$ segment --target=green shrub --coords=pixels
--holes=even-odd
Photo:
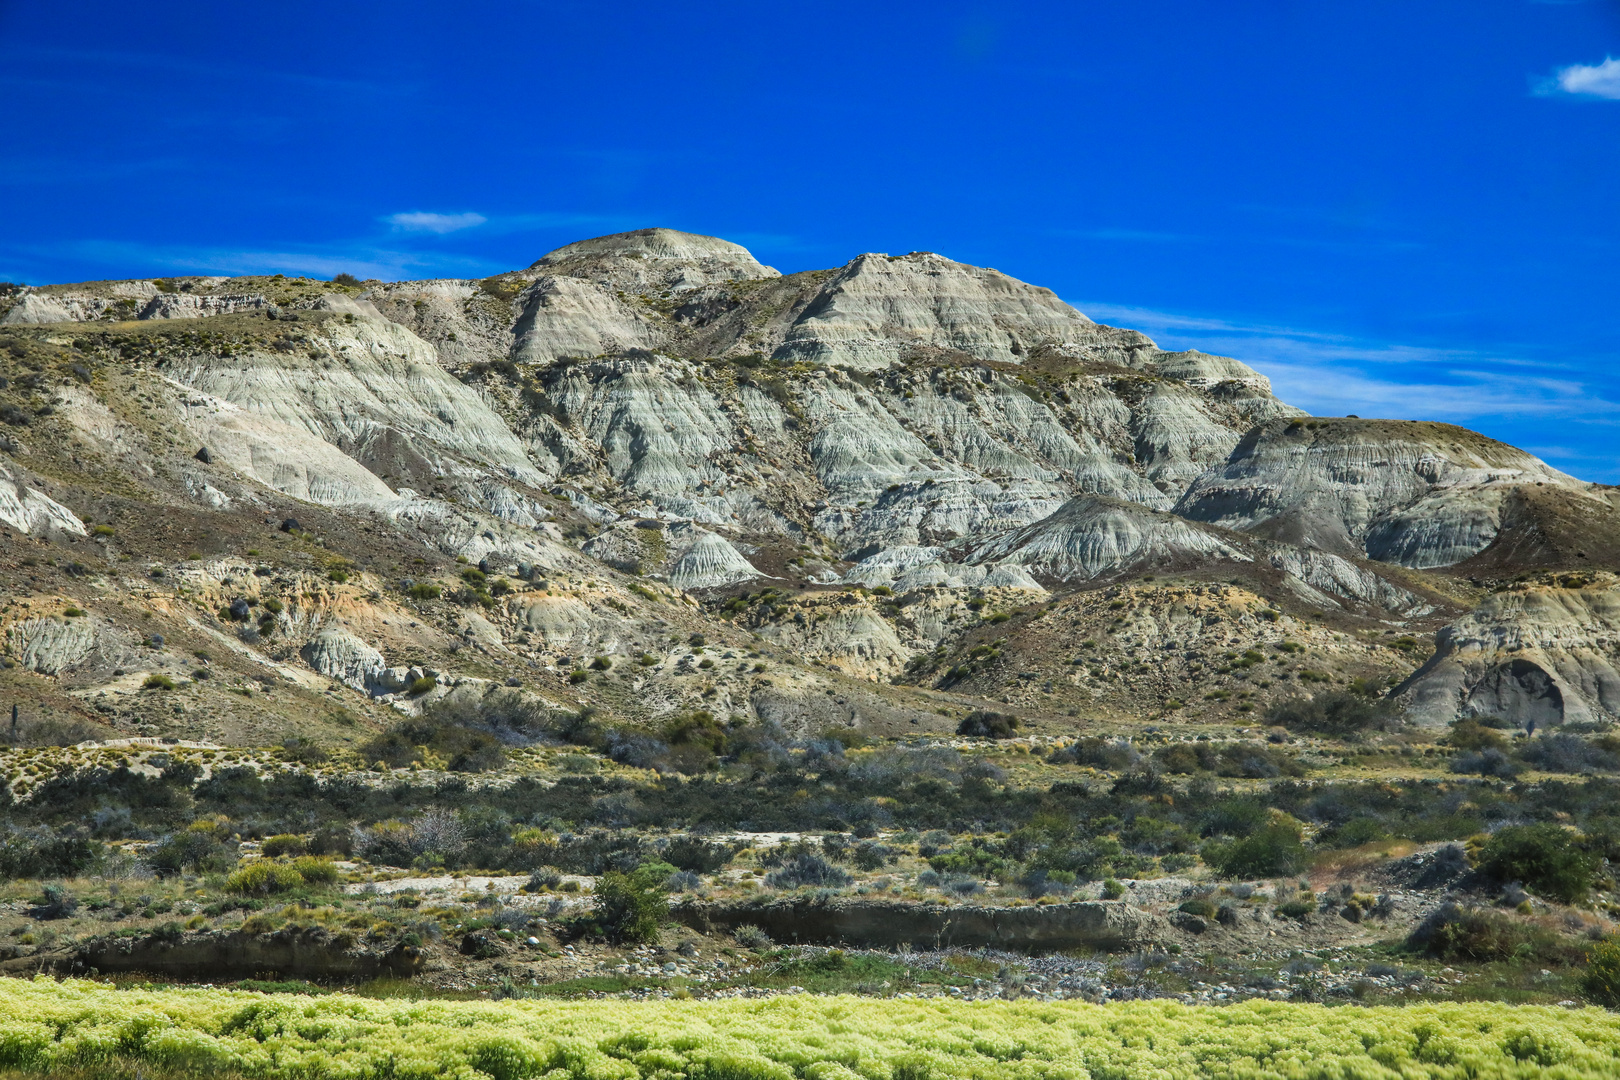
[[[1102,897],[1106,900],[1119,900],[1125,893],[1126,889],[1117,879],[1109,878],[1103,882],[1102,891]]]
[[[430,676],[423,676],[414,680],[407,690],[408,694],[413,696],[428,693],[437,687],[436,679]]]
[[[964,736],[997,739],[1011,738],[1016,735],[1020,722],[1016,716],[985,710],[973,710],[958,725],[957,734]]]
[[[505,761],[505,752],[499,740],[487,732],[466,727],[432,714],[407,720],[361,744],[357,749],[365,762],[380,761],[392,768],[401,768],[424,760],[424,749],[446,759],[449,770],[457,772],[483,772],[500,766]]]
[[[1295,697],[1276,703],[1266,713],[1266,723],[1298,731],[1306,731],[1336,738],[1348,738],[1369,730],[1383,729],[1394,725],[1399,719],[1393,707],[1383,701],[1373,700],[1348,692],[1321,693],[1312,698]],[[1302,671],[1301,678],[1307,681],[1323,681],[1328,677],[1318,672]]]
[[[307,884],[332,884],[338,880],[338,870],[331,859],[305,855],[293,859],[290,865]]]
[[[596,885],[593,904],[593,918],[603,935],[613,944],[636,944],[655,941],[659,925],[666,916],[668,911],[664,883],[677,868],[661,862],[643,864],[630,874],[614,871],[603,874]]]
[[[1546,927],[1495,912],[1446,903],[1432,913],[1412,932],[1407,941],[1407,947],[1448,961],[1463,960],[1482,963],[1500,961],[1563,963],[1574,959],[1572,948]]]
[[[572,685],[577,685],[586,682],[588,678],[587,671],[577,669],[569,673],[568,682]]]
[[[1299,919],[1314,912],[1317,906],[1314,897],[1296,897],[1279,904],[1275,910],[1277,914],[1290,918]]]
[[[1478,864],[1481,871],[1500,882],[1516,881],[1537,894],[1564,903],[1574,903],[1584,898],[1590,890],[1596,868],[1594,860],[1577,842],[1570,832],[1553,823],[1505,827],[1492,835],[1481,851]]]
[[[267,895],[299,887],[304,884],[304,878],[293,865],[260,859],[228,875],[225,886],[228,891],[246,895]]]
[[[234,846],[228,846],[211,833],[193,827],[174,833],[155,844],[145,852],[146,860],[159,875],[172,876],[187,870],[199,872],[222,872],[230,868],[235,862]]]
[[[433,600],[439,598],[442,589],[438,584],[423,582],[411,585],[406,591],[410,598],[420,601]]]
[[[273,858],[291,855],[301,855],[305,853],[306,846],[302,837],[296,834],[277,834],[264,840],[261,846],[261,851],[264,856]]]
[[[1508,742],[1501,734],[1476,720],[1471,718],[1457,722],[1443,741],[1448,745],[1462,751],[1476,751],[1491,750],[1504,751],[1508,749]]]
[[[1216,907],[1209,899],[1200,897],[1188,900],[1180,905],[1178,910],[1190,914],[1206,918],[1214,918],[1217,911]]]
[[[76,877],[90,870],[104,854],[104,845],[88,837],[87,830],[77,829],[56,834],[47,828],[37,832],[11,831],[0,833],[0,878]]]
[[[1275,877],[1297,873],[1306,866],[1306,854],[1297,825],[1273,822],[1246,836],[1227,843],[1213,843],[1206,846],[1201,853],[1204,861],[1223,876],[1231,878],[1252,878]]]
[[[176,685],[173,679],[163,673],[152,673],[147,676],[143,683],[143,689],[152,690],[173,690]]]
[[[1587,966],[1582,978],[1582,991],[1591,1001],[1609,1008],[1620,1007],[1620,938],[1610,936],[1592,946],[1588,955]]]

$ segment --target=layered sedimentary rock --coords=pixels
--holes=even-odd
[[[577,278],[632,293],[680,292],[706,285],[779,276],[773,268],[761,264],[742,246],[722,239],[663,228],[651,228],[578,241],[553,250],[531,266],[528,272]]]
[[[1527,566],[1571,571],[1620,564],[1620,496],[1569,478],[1527,454],[1449,425],[1307,417],[1274,397],[1266,377],[1234,358],[1163,350],[1141,333],[1097,324],[1045,289],[934,254],[862,255],[837,268],[782,275],[726,240],[654,228],[567,244],[523,269],[478,280],[327,283],[277,277],[80,283],[0,292],[9,366],[0,484],[0,523],[114,557],[94,493],[56,480],[108,467],[162,505],[244,518],[264,529],[299,500],[337,522],[533,583],[551,575],[569,587],[476,595],[451,573],[455,648],[540,659],[565,676],[592,655],[636,657],[567,696],[601,692],[657,717],[690,707],[775,719],[834,716],[819,678],[924,679],[1039,704],[1069,685],[1100,701],[1135,678],[1134,704],[1187,690],[1143,681],[1139,658],[1065,655],[1074,643],[1007,628],[1008,645],[983,622],[1034,619],[1096,641],[1133,580],[1157,576],[1165,615],[1133,645],[1179,656],[1176,678],[1204,679],[1216,648],[1240,651],[1285,631],[1322,653],[1312,679],[1405,677],[1415,661],[1389,643],[1431,629]],[[1547,609],[1495,599],[1446,631],[1436,660],[1404,695],[1424,717],[1490,712],[1550,720],[1612,714],[1607,607],[1587,583]],[[386,667],[382,652],[413,656],[415,631],[285,612],[274,662],[323,688],[328,678],[393,702],[412,669]],[[793,657],[754,686],[757,659],[665,648],[719,627],[718,619]],[[52,656],[74,653],[81,631],[57,620],[34,631]],[[1351,650],[1310,619],[1356,626],[1366,641]],[[1242,612],[1210,607],[1215,582],[1243,591]],[[396,546],[390,556],[408,594],[420,560]],[[1578,629],[1512,643],[1501,635],[1568,624]],[[714,698],[685,693],[713,682]]]
[[[18,477],[0,460],[0,522],[24,533],[47,533],[55,529],[82,536],[86,533],[83,523],[67,508]]]
[[[1353,553],[1421,569],[1454,564],[1487,548],[1499,529],[1503,503],[1518,485],[1557,484],[1579,498],[1586,486],[1522,451],[1461,428],[1439,423],[1356,419],[1274,420],[1259,425],[1233,450],[1228,462],[1193,481],[1175,507],[1179,515],[1343,555]]]
[[[1161,511],[1117,500],[1088,495],[1073,499],[1048,518],[1006,534],[972,551],[972,562],[1017,565],[1037,575],[1059,581],[1082,580],[1143,565],[1164,566],[1217,560],[1250,561],[1251,556],[1212,530]]]
[[[1013,362],[1037,345],[1087,336],[1091,321],[1048,290],[1026,284],[997,271],[967,266],[928,252],[896,257],[878,254],[861,255],[835,274],[784,335],[775,352],[780,359],[867,369],[886,368],[917,346],[951,349],[982,359]]]
[[[1437,726],[1465,716],[1491,716],[1543,725],[1573,722],[1590,723],[1620,719],[1620,589],[1611,582],[1604,586],[1577,588],[1525,586],[1490,595],[1479,607],[1442,629],[1436,636],[1437,650],[1426,665],[1399,689],[1411,718]]]
[[[300,656],[313,670],[359,690],[370,692],[378,687],[378,681],[387,664],[382,654],[356,635],[340,628],[327,628],[318,633],[301,647]]]

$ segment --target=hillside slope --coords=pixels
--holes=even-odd
[[[1616,639],[1607,615],[1619,551],[1613,493],[1564,475],[1525,453],[1448,424],[1308,417],[1277,399],[1263,375],[1232,358],[1160,350],[1144,334],[1097,324],[1047,290],[933,254],[861,255],[841,268],[782,276],[726,240],[654,229],[571,243],[521,270],[483,280],[342,284],[283,278],[183,278],[14,288],[0,298],[0,572],[4,694],[67,731],[173,732],[239,741],[306,731],[342,741],[453,696],[472,702],[509,683],[547,709],[595,708],[642,726],[701,711],[729,723],[948,732],[969,709],[1010,704],[1055,732],[1131,717],[1245,723],[1282,697],[1392,686],[1429,725],[1485,710],[1512,720],[1614,719]],[[1579,592],[1544,663],[1495,640],[1530,616],[1499,599],[1518,586]],[[1411,643],[1439,631],[1434,659]],[[1277,657],[1263,678],[1249,654]]]

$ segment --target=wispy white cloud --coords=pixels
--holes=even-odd
[[[489,219],[475,212],[448,214],[418,211],[394,213],[383,219],[397,230],[405,232],[444,234],[458,231],[484,224]]]
[[[1563,94],[1620,101],[1620,58],[1606,57],[1602,62],[1595,64],[1574,64],[1557,70],[1553,75],[1536,81],[1534,89],[1539,96],[1550,96]]]
[[[387,280],[429,277],[480,277],[504,269],[485,260],[438,252],[415,252],[362,244],[276,249],[243,249],[146,244],[104,240],[78,240],[38,247],[18,245],[10,249],[13,257],[47,257],[54,261],[67,258],[92,266],[105,267],[111,277],[131,277],[174,272],[228,274],[286,273],[328,277],[344,271],[360,277]],[[0,245],[0,257],[6,256],[6,248]]]
[[[1469,425],[1486,418],[1522,419],[1532,417],[1602,425],[1620,425],[1620,405],[1566,364],[1465,350],[1366,341],[1332,333],[1267,324],[1246,324],[1227,320],[1104,303],[1078,304],[1085,313],[1106,323],[1140,329],[1166,348],[1191,348],[1239,358],[1269,377],[1279,398],[1320,415],[1355,414],[1400,419],[1440,419]]]

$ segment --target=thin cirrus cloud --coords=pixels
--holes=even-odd
[[[1573,444],[1544,448],[1555,462],[1613,483],[1611,461],[1594,453],[1594,447],[1612,442],[1614,429],[1620,425],[1620,402],[1615,387],[1598,385],[1564,364],[1465,350],[1362,341],[1348,336],[1277,325],[1253,324],[1105,303],[1076,305],[1099,321],[1146,331],[1164,348],[1200,350],[1237,357],[1269,377],[1278,398],[1318,415],[1354,414],[1395,419],[1442,420],[1473,428],[1488,427],[1508,440],[1557,420]]]
[[[1541,96],[1567,95],[1620,101],[1620,58],[1606,57],[1602,62],[1595,64],[1573,64],[1559,69],[1551,76],[1538,80],[1535,85],[1535,92]]]
[[[384,220],[400,232],[446,234],[482,225],[489,219],[475,212],[468,212],[449,214],[419,211],[397,213],[387,216]]]
[[[343,271],[360,277],[387,280],[441,276],[463,277],[487,275],[501,268],[482,259],[440,253],[399,250],[358,243],[310,247],[247,249],[151,244],[101,240],[79,240],[38,247],[0,245],[0,261],[26,265],[40,258],[67,258],[125,276],[176,273],[243,275],[281,273],[327,277]]]

